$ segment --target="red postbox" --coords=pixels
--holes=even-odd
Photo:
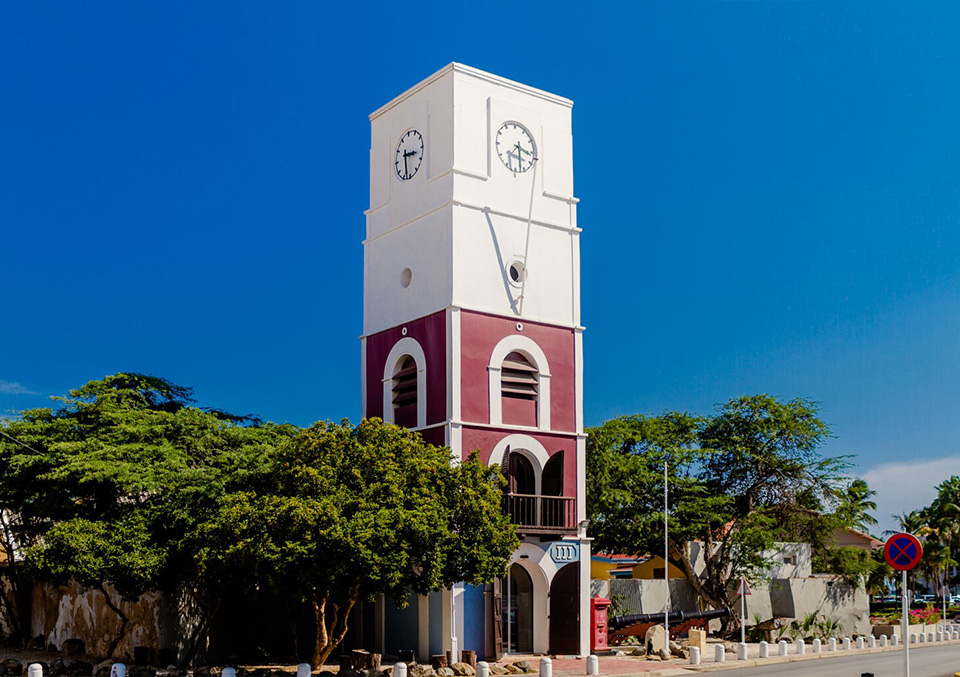
[[[591,648],[592,652],[609,650],[608,643],[608,633],[607,610],[611,603],[609,599],[597,597],[591,598],[591,612],[590,616],[591,624]]]

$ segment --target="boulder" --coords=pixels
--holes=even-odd
[[[644,645],[648,654],[661,654],[668,651],[668,639],[662,625],[655,625],[646,630]]]
[[[508,674],[523,674],[523,669],[514,664],[508,664],[504,666]]]
[[[448,667],[443,667],[445,668],[440,668],[435,671],[437,676],[438,677],[454,677],[454,673],[452,669]]]
[[[48,643],[46,647],[46,651],[50,653],[56,653],[58,652],[58,648],[56,645],[52,643]]]
[[[0,661],[0,668],[2,668],[2,674],[6,675],[17,676],[21,675],[24,671],[24,666],[19,660],[12,658],[8,658]]]
[[[512,664],[519,668],[525,673],[534,672],[530,665],[529,661],[525,660],[520,660],[522,661],[517,661]]]
[[[66,674],[70,677],[90,677],[93,675],[94,667],[92,663],[82,660],[73,660],[66,664]]]
[[[434,667],[418,664],[408,668],[408,677],[434,677]]]
[[[157,672],[155,667],[147,665],[134,665],[128,667],[127,674],[128,677],[155,677]],[[218,670],[217,674],[219,674]]]
[[[75,656],[84,654],[86,652],[85,643],[82,639],[76,638],[71,638],[64,641],[62,645],[62,656]]]
[[[95,677],[110,677],[112,666],[115,662],[111,659],[107,659],[94,666],[94,673]]]
[[[461,677],[473,677],[476,673],[475,669],[467,663],[461,662],[455,662],[450,667],[456,676]]]
[[[489,664],[489,672],[491,676],[498,677],[508,674],[508,672],[503,666],[496,664]]]
[[[38,635],[29,640],[26,646],[26,648],[33,650],[44,650],[47,644],[45,636],[41,635]]]
[[[49,672],[45,673],[53,677],[60,677],[67,674],[67,666],[61,657],[50,662]]]

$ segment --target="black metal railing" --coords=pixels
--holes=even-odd
[[[567,531],[576,529],[576,506],[574,497],[514,494],[505,494],[503,498],[504,511],[510,516],[511,521],[523,530],[532,531]]]

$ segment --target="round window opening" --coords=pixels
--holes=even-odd
[[[412,272],[410,268],[405,268],[401,273],[400,280],[403,288],[408,288],[412,281]]]
[[[521,286],[526,276],[526,270],[524,264],[519,261],[515,261],[509,264],[508,271],[509,279],[512,284],[516,286]]]

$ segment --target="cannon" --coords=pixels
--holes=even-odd
[[[619,616],[611,618],[608,622],[608,633],[610,645],[620,645],[627,637],[636,636],[643,638],[649,628],[655,625],[661,625],[664,621],[664,613],[648,613]],[[695,611],[671,611],[666,615],[671,637],[675,638],[695,628],[705,627],[710,620],[728,617],[731,613],[730,609]]]

